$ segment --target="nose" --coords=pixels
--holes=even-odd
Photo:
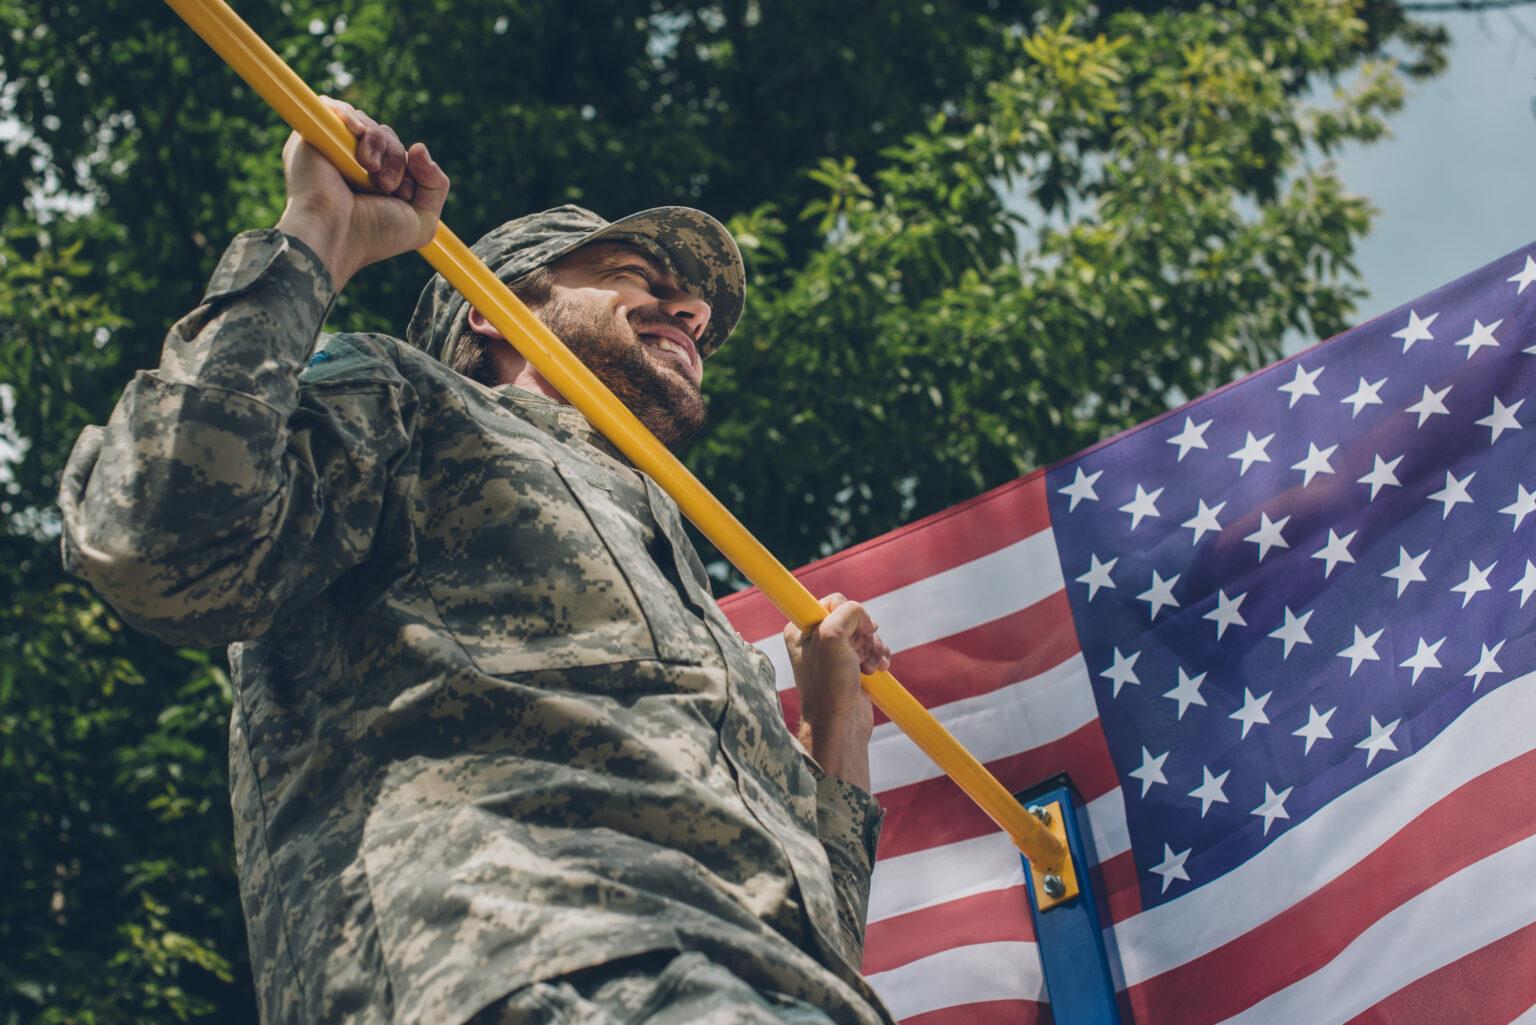
[[[680,292],[659,302],[662,311],[686,324],[686,328],[696,343],[701,338],[707,327],[711,313],[711,307],[705,300]]]

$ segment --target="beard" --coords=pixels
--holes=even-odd
[[[537,316],[624,404],[659,441],[676,452],[699,432],[707,418],[706,405],[699,387],[667,358],[656,354],[637,337],[646,326],[680,327],[678,322],[659,312],[632,313],[626,326],[615,321],[611,310],[581,306],[562,297],[553,297],[536,310]]]

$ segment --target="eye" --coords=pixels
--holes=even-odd
[[[648,286],[653,285],[651,273],[646,269],[638,265],[630,265],[617,268],[615,274],[630,276],[642,282]]]

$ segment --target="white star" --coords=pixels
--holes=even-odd
[[[1515,275],[1505,280],[1518,284],[1517,295],[1521,295],[1529,284],[1536,280],[1536,260],[1528,254],[1525,259],[1525,267]]]
[[[1208,449],[1208,445],[1203,436],[1213,421],[1209,419],[1198,425],[1194,424],[1192,418],[1186,416],[1185,425],[1180,432],[1167,440],[1168,444],[1176,445],[1179,449],[1177,461],[1181,462],[1184,457],[1191,448]]]
[[[1356,625],[1354,629],[1354,639],[1351,644],[1338,653],[1338,657],[1350,659],[1351,665],[1349,676],[1353,675],[1363,661],[1379,661],[1380,657],[1375,650],[1375,644],[1384,632],[1384,628],[1368,636]]]
[[[1385,486],[1401,486],[1400,482],[1395,475],[1395,470],[1405,456],[1400,456],[1388,463],[1383,461],[1379,455],[1374,455],[1374,467],[1370,472],[1358,479],[1357,483],[1371,485],[1370,499],[1374,500],[1381,488]]]
[[[1284,803],[1292,792],[1293,787],[1288,787],[1277,795],[1267,782],[1265,788],[1265,798],[1262,804],[1250,813],[1256,816],[1262,816],[1264,820],[1263,833],[1266,835],[1275,818],[1290,819],[1289,815],[1284,808]]]
[[[1518,491],[1515,501],[1498,511],[1502,514],[1508,514],[1514,516],[1514,524],[1512,529],[1518,529],[1527,515],[1536,511],[1536,494],[1527,490],[1524,485],[1517,485]]]
[[[1514,415],[1523,404],[1524,398],[1507,407],[1495,395],[1492,412],[1486,417],[1476,421],[1475,425],[1489,427],[1491,431],[1490,444],[1494,443],[1505,430],[1519,430],[1523,428]]]
[[[1337,563],[1344,562],[1353,564],[1356,560],[1350,553],[1347,547],[1354,539],[1358,531],[1352,531],[1344,537],[1339,538],[1331,528],[1327,544],[1312,555],[1313,559],[1321,559],[1325,561],[1325,579],[1330,576]]]
[[[1438,316],[1438,312],[1432,314],[1427,318],[1422,318],[1414,311],[1410,310],[1410,321],[1406,327],[1392,334],[1393,337],[1403,340],[1403,353],[1407,353],[1415,342],[1425,340],[1432,340],[1432,335],[1429,329]]]
[[[1340,400],[1342,404],[1348,404],[1352,406],[1352,419],[1356,417],[1363,408],[1368,405],[1382,404],[1383,400],[1379,396],[1378,392],[1387,379],[1383,378],[1369,385],[1362,376],[1358,383],[1356,391]]]
[[[1328,723],[1337,707],[1329,709],[1326,713],[1319,714],[1314,706],[1309,705],[1309,720],[1304,726],[1293,732],[1293,736],[1301,737],[1305,739],[1304,755],[1308,754],[1316,740],[1323,739],[1334,739],[1328,727]]]
[[[1241,604],[1246,597],[1246,593],[1236,595],[1234,598],[1228,599],[1223,589],[1218,591],[1218,606],[1201,618],[1217,623],[1216,636],[1219,641],[1227,627],[1233,625],[1245,626],[1246,622],[1238,610]]]
[[[1536,593],[1536,565],[1527,559],[1524,574],[1521,579],[1508,590],[1512,592],[1517,591],[1521,592],[1521,608],[1525,607],[1526,602],[1532,593]]]
[[[1291,469],[1304,472],[1303,487],[1309,485],[1314,476],[1320,473],[1332,474],[1335,472],[1329,462],[1329,458],[1338,448],[1337,443],[1324,450],[1319,450],[1315,444],[1309,442],[1309,452],[1306,458],[1292,465]]]
[[[1132,501],[1120,507],[1119,511],[1129,513],[1132,517],[1131,531],[1135,530],[1144,517],[1161,517],[1155,503],[1165,489],[1160,488],[1148,494],[1139,482],[1136,486],[1136,495]]]
[[[1195,516],[1181,524],[1182,527],[1194,529],[1194,535],[1192,544],[1198,544],[1204,532],[1220,532],[1221,526],[1216,517],[1227,503],[1223,502],[1214,507],[1208,507],[1204,500],[1199,499],[1199,509]]]
[[[1117,697],[1124,684],[1140,685],[1141,681],[1134,670],[1134,666],[1139,657],[1139,652],[1132,652],[1128,657],[1121,654],[1117,646],[1114,650],[1114,661],[1111,667],[1101,672],[1101,676],[1112,681],[1113,685],[1112,697]]]
[[[1390,736],[1400,724],[1401,718],[1385,726],[1380,725],[1373,715],[1370,719],[1370,732],[1368,737],[1355,745],[1356,749],[1363,749],[1367,751],[1367,767],[1371,764],[1375,756],[1383,750],[1397,751],[1397,749]]]
[[[1262,439],[1256,439],[1251,431],[1246,433],[1246,440],[1243,446],[1229,454],[1228,458],[1241,461],[1240,476],[1244,476],[1254,462],[1261,462],[1268,463],[1272,460],[1264,449],[1274,436],[1273,432]]]
[[[1434,391],[1425,384],[1421,399],[1414,404],[1407,407],[1405,411],[1418,414],[1418,420],[1416,426],[1421,428],[1430,416],[1440,414],[1448,416],[1449,412],[1443,401],[1445,396],[1451,391],[1453,386],[1449,385],[1439,391]]]
[[[1165,893],[1174,880],[1190,881],[1184,866],[1193,848],[1187,849],[1177,854],[1172,851],[1171,846],[1165,843],[1163,861],[1158,865],[1152,867],[1150,871],[1162,877],[1162,883],[1161,892]]]
[[[1481,653],[1478,662],[1463,675],[1474,678],[1473,689],[1475,693],[1484,676],[1490,673],[1503,673],[1502,668],[1497,664],[1496,657],[1506,641],[1502,640],[1490,649],[1486,644],[1481,645]]]
[[[1497,564],[1497,560],[1485,568],[1479,568],[1473,562],[1469,561],[1469,569],[1467,578],[1461,583],[1450,589],[1454,592],[1463,593],[1463,599],[1462,608],[1465,608],[1472,598],[1482,591],[1492,589],[1487,579],[1488,575]]]
[[[1427,580],[1421,568],[1423,561],[1429,553],[1429,548],[1417,556],[1410,556],[1404,548],[1400,546],[1398,565],[1380,575],[1397,582],[1397,595],[1399,599],[1411,582],[1423,582]]]
[[[1178,703],[1177,719],[1181,721],[1190,704],[1196,704],[1203,707],[1207,705],[1199,690],[1207,674],[1202,673],[1192,678],[1188,676],[1181,666],[1177,668],[1179,681],[1177,687],[1161,695]]]
[[[1075,479],[1069,484],[1059,489],[1058,493],[1068,495],[1071,499],[1068,512],[1074,511],[1081,500],[1099,501],[1094,485],[1102,474],[1103,470],[1097,471],[1090,475],[1085,475],[1080,465],[1076,470]]]
[[[1467,348],[1467,356],[1469,360],[1476,351],[1483,347],[1496,347],[1500,344],[1493,336],[1493,332],[1502,324],[1502,320],[1496,321],[1490,325],[1484,326],[1479,320],[1475,320],[1473,332],[1455,343],[1456,346]]]
[[[1447,518],[1452,508],[1459,503],[1470,503],[1474,502],[1466,488],[1475,476],[1476,471],[1469,473],[1465,479],[1458,479],[1447,470],[1445,484],[1441,490],[1429,495],[1428,500],[1442,502],[1444,507],[1442,516],[1443,520]]]
[[[1268,637],[1280,639],[1284,642],[1283,660],[1287,658],[1295,644],[1313,644],[1306,630],[1306,625],[1315,610],[1309,610],[1301,616],[1295,616],[1287,606],[1284,611],[1285,620],[1282,626],[1269,634]]]
[[[1207,767],[1202,767],[1203,777],[1201,785],[1189,793],[1189,796],[1198,798],[1202,803],[1201,815],[1204,819],[1212,803],[1228,803],[1228,799],[1224,793],[1223,788],[1224,783],[1230,774],[1230,770],[1225,771],[1219,776],[1213,776]]]
[[[1423,670],[1431,668],[1443,668],[1437,657],[1437,652],[1447,638],[1443,637],[1433,644],[1428,644],[1422,636],[1418,641],[1416,651],[1413,656],[1400,663],[1400,667],[1413,669],[1413,674],[1410,683],[1415,685]]]
[[[1259,561],[1262,562],[1270,549],[1275,547],[1284,548],[1289,548],[1289,544],[1283,538],[1281,531],[1288,522],[1289,516],[1284,517],[1276,522],[1271,522],[1266,513],[1261,513],[1261,526],[1258,530],[1244,538],[1245,541],[1257,544],[1259,548]]]
[[[1116,587],[1110,576],[1110,572],[1118,561],[1118,557],[1113,558],[1106,562],[1101,562],[1097,555],[1091,553],[1091,565],[1089,570],[1075,579],[1076,582],[1087,584],[1089,588],[1088,600],[1092,601],[1100,588],[1106,587],[1112,589]]]
[[[1170,605],[1175,608],[1180,607],[1180,603],[1173,597],[1172,588],[1181,576],[1177,574],[1166,580],[1162,579],[1155,568],[1152,573],[1152,582],[1148,590],[1137,596],[1137,600],[1147,601],[1149,605],[1149,621],[1154,620],[1163,605]]]
[[[1244,687],[1244,704],[1228,717],[1238,721],[1242,724],[1241,738],[1246,738],[1252,726],[1259,724],[1271,724],[1264,709],[1273,692],[1268,692],[1261,696],[1256,697],[1250,690]]]
[[[1168,751],[1156,757],[1151,755],[1147,748],[1142,746],[1142,763],[1137,769],[1130,771],[1128,775],[1141,781],[1142,785],[1141,796],[1145,797],[1153,784],[1167,784],[1167,780],[1162,770],[1164,764],[1168,757]]]
[[[1302,396],[1309,395],[1316,396],[1320,395],[1315,383],[1317,378],[1325,368],[1321,366],[1309,373],[1297,363],[1295,377],[1289,383],[1279,386],[1278,390],[1289,393],[1289,399],[1288,408],[1293,408]]]

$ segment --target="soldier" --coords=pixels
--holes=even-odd
[[[170,329],[158,369],[137,373],[106,426],[82,433],[62,482],[63,557],[134,625],[179,645],[228,644],[234,684],[230,760],[241,892],[265,1023],[878,1023],[892,1020],[859,974],[869,878],[881,814],[867,789],[872,712],[857,677],[889,663],[868,612],[835,594],[819,629],[785,633],[807,730],[798,740],[782,722],[769,658],[743,643],[717,607],[673,501],[619,454],[440,277],[426,286],[404,342],[377,334],[318,334],[335,294],[362,266],[426,244],[442,210],[449,180],[419,142],[406,150],[389,129],[336,102],[379,195],[354,194],[322,156],[294,136],[283,152],[289,203],[276,228],[240,234],[222,258],[200,305]],[[570,206],[509,221],[483,238],[475,249],[667,444],[680,445],[702,424],[701,363],[724,342],[742,311],[745,275],[735,243],[719,222],[694,209],[664,207],[610,222]]]

